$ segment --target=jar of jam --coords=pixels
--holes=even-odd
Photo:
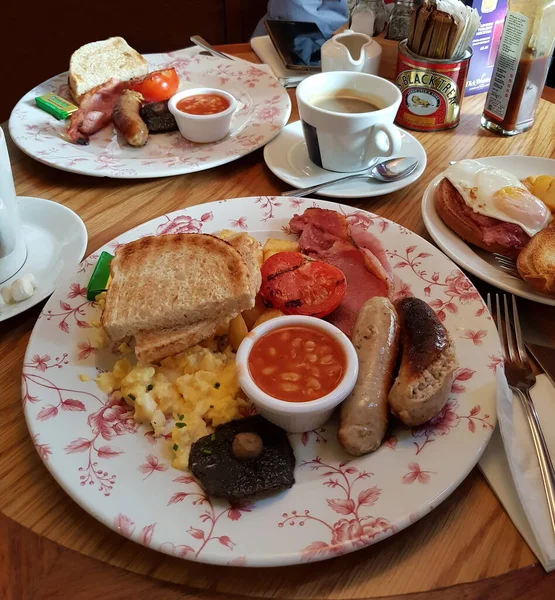
[[[555,0],[509,0],[507,13],[483,113],[481,120],[482,126],[497,133],[510,136],[523,132],[531,128],[547,76],[555,40]]]

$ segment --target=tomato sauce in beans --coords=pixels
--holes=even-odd
[[[208,115],[220,113],[227,109],[230,105],[229,101],[224,97],[217,94],[199,94],[188,96],[177,102],[176,106],[178,110],[189,114],[198,115]]]
[[[304,402],[321,398],[335,389],[343,377],[346,366],[346,356],[340,344],[332,337],[319,329],[308,326],[289,326],[273,330],[260,338],[254,345],[249,355],[248,364],[251,375],[258,387],[271,396],[288,402]]]

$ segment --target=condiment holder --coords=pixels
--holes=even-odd
[[[225,137],[230,131],[232,117],[237,109],[237,101],[232,95],[223,90],[212,88],[190,88],[177,93],[168,101],[168,108],[175,118],[181,135],[188,140],[197,143],[208,143],[217,141]],[[230,104],[225,110],[211,114],[193,114],[185,112],[178,107],[179,102],[190,96],[209,94],[224,98]]]
[[[269,421],[291,433],[299,433],[311,430],[324,424],[330,417],[334,409],[353,391],[358,375],[358,358],[354,346],[343,332],[333,325],[323,320],[308,316],[294,315],[272,319],[254,328],[242,342],[236,355],[236,361],[240,386],[255,406],[258,412]],[[327,395],[310,401],[290,402],[271,396],[258,387],[249,369],[249,355],[255,344],[261,337],[276,329],[295,325],[315,328],[333,338],[341,347],[345,355],[346,364],[343,376],[336,387]]]

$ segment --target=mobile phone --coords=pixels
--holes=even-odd
[[[309,22],[278,20],[270,20],[266,19],[265,24],[272,42],[280,58],[288,69],[311,71],[316,72],[320,71],[321,58],[320,49],[326,39],[316,23]]]

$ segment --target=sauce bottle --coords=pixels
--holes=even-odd
[[[535,114],[545,83],[555,42],[555,0],[509,0],[503,31],[481,121],[482,126],[497,133],[510,136],[523,132],[531,128],[534,122]]]

